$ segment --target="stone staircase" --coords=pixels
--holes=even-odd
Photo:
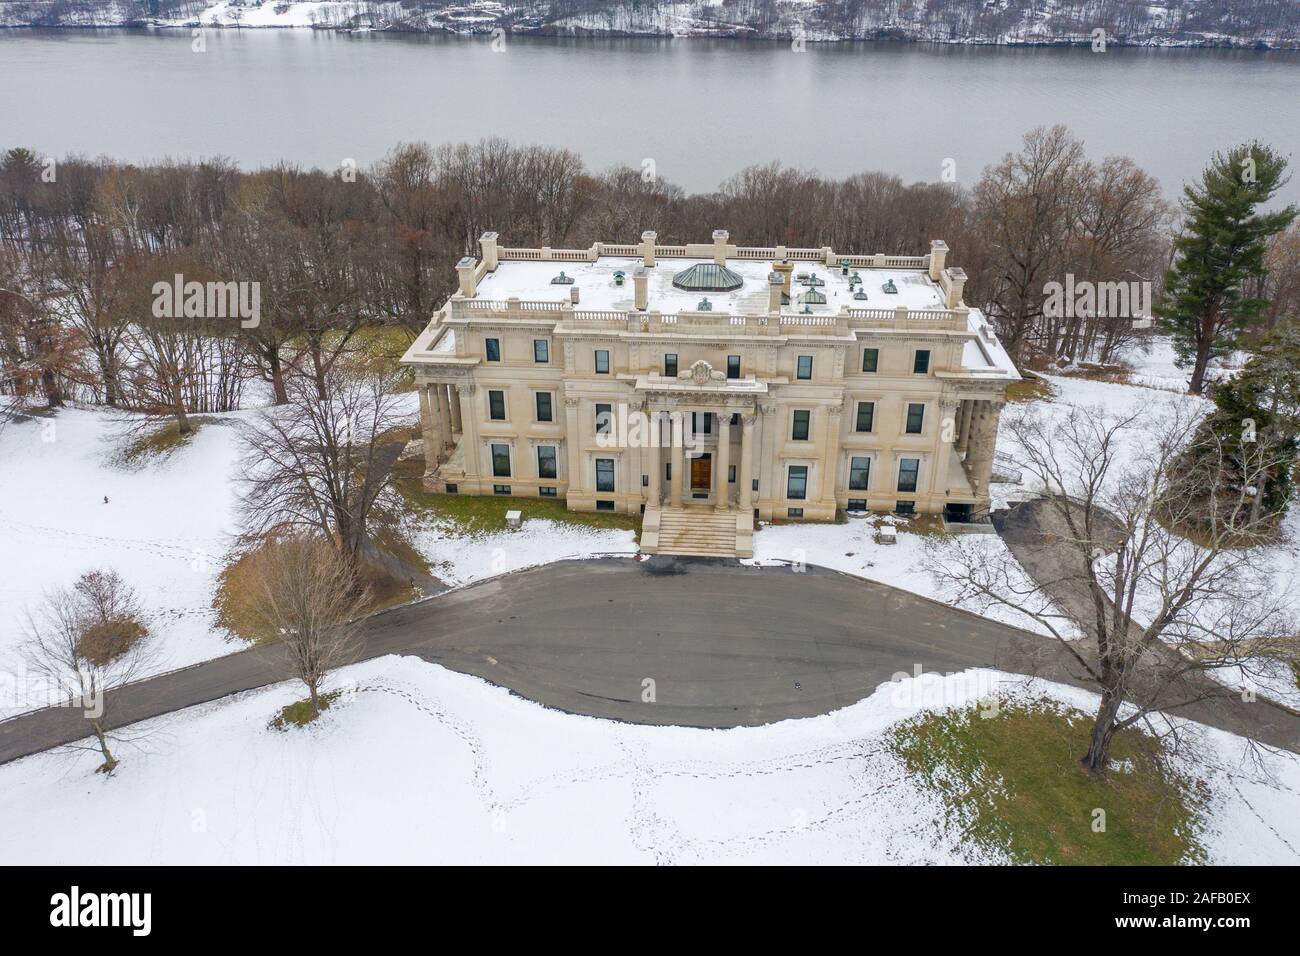
[[[679,509],[665,508],[647,508],[640,547],[643,553],[716,557],[752,557],[752,518],[735,512],[717,512],[710,508],[688,508]]]

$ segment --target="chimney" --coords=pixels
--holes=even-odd
[[[634,309],[644,312],[648,307],[648,277],[645,266],[637,266],[633,273],[634,293]]]
[[[488,272],[494,272],[499,264],[497,243],[498,233],[491,231],[486,231],[480,238],[480,243],[482,259]]]
[[[768,313],[780,312],[782,304],[782,297],[784,289],[784,280],[782,276],[779,272],[774,271],[769,274],[768,280],[769,284]]]
[[[572,285],[570,288],[570,302],[573,306],[579,303],[580,295],[580,291],[578,285]]]
[[[657,235],[656,231],[644,231],[641,236],[640,252],[643,266],[648,268],[656,266],[655,257],[655,250]]]
[[[793,262],[786,258],[773,263],[773,269],[783,277],[783,291],[788,299],[791,295],[792,283],[792,275],[795,267]]]
[[[459,285],[459,294],[465,298],[473,298],[476,294],[476,261],[473,257],[465,256],[459,260],[456,267]]]
[[[954,309],[961,303],[966,277],[965,271],[958,267],[952,267],[943,270],[941,274],[941,285],[945,292],[945,308]]]
[[[722,266],[726,266],[727,250],[729,235],[728,230],[713,230],[714,260],[715,264]]]
[[[948,250],[947,244],[942,240],[932,240],[929,267],[929,276],[932,281],[938,282],[945,267]]]

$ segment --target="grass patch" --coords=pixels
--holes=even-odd
[[[1052,392],[1050,384],[1044,379],[1026,377],[1009,385],[1006,390],[1006,394],[1008,402],[1019,403],[1050,399]]]
[[[1002,704],[997,715],[985,717],[975,707],[919,716],[896,727],[889,744],[909,769],[941,794],[950,811],[949,824],[958,826],[965,837],[983,847],[1006,852],[1015,863],[1090,865],[1168,865],[1204,862],[1204,851],[1197,841],[1206,794],[1204,785],[1173,772],[1160,760],[1159,742],[1133,729],[1114,739],[1112,768],[1103,778],[1090,775],[1077,763],[1087,747],[1091,716],[1046,700],[1028,704]],[[1105,832],[1093,832],[1095,809],[1104,810]]]
[[[230,635],[257,643],[270,643],[278,636],[269,631],[254,610],[254,596],[261,584],[257,574],[255,557],[258,549],[251,549],[239,555],[220,572],[212,604],[217,616],[217,624]],[[375,545],[393,558],[388,567],[382,567],[371,561],[362,561],[359,573],[360,582],[368,589],[368,599],[363,609],[367,615],[421,598],[422,592],[407,576],[398,573],[398,568],[409,568],[421,574],[429,574],[429,566],[419,554],[395,532],[386,531],[376,536]]]
[[[170,420],[147,431],[133,436],[131,440],[118,456],[119,463],[126,466],[139,466],[152,459],[166,458],[190,442],[200,429],[209,423],[210,419],[189,415],[190,433],[182,435],[176,420]]]
[[[319,715],[313,712],[309,697],[285,706],[271,722],[270,727],[277,730],[286,731],[291,727],[303,727],[315,720]],[[322,713],[340,698],[342,691],[334,691],[318,695],[319,708]]]
[[[505,515],[508,510],[519,510],[524,520],[543,519],[587,527],[638,531],[640,524],[639,516],[606,512],[568,511],[563,499],[520,498],[496,496],[452,495],[430,493],[423,489],[420,477],[401,476],[394,483],[412,513],[420,517],[452,522],[461,533],[486,533],[506,530]]]
[[[368,326],[357,330],[352,339],[352,343],[367,355],[383,363],[388,367],[397,368],[402,356],[410,346],[413,340],[410,334],[405,328],[394,326]],[[399,391],[413,391],[415,387],[413,375],[405,375]]]

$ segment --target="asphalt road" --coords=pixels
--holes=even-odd
[[[1128,688],[1130,699],[1281,748],[1300,753],[1300,715],[1262,695],[1249,702],[1242,700],[1239,691],[1221,684],[1199,670],[1188,670],[1187,661],[1175,650],[1156,643],[1143,654],[1140,671],[1134,673]],[[1044,498],[1015,504],[1009,511],[994,512],[994,526],[1022,567],[1034,578],[1064,611],[1077,621],[1090,621],[1095,612],[1086,577],[1082,574],[1079,555],[1069,541],[1072,533],[1062,515]],[[1095,661],[1095,637],[1078,642],[1081,651]],[[1141,630],[1133,625],[1135,642]]]
[[[823,714],[861,700],[898,672],[953,672],[980,665],[1080,685],[1076,663],[1053,641],[883,585],[811,566],[803,573],[785,567],[751,568],[735,561],[657,556],[646,560],[616,559],[562,562],[509,575],[376,615],[368,621],[361,660],[394,653],[414,655],[490,681],[541,704],[573,713],[645,724],[727,728]],[[110,696],[108,712],[117,727],[288,678],[281,650],[270,645],[236,653],[122,688]],[[81,711],[55,707],[0,722],[0,763],[76,740],[88,734]],[[1187,716],[1297,750],[1300,722],[1260,706],[1185,712]],[[654,701],[642,700],[646,679],[654,681]]]
[[[732,561],[660,556],[641,561],[622,559],[563,562],[513,574],[376,615],[369,620],[361,660],[397,652],[411,654],[502,685],[524,697],[567,712],[640,723],[723,728],[826,713],[864,698],[899,671],[951,672],[980,665],[1071,680],[1051,642],[908,593],[822,569],[751,568]],[[240,652],[124,687],[110,696],[107,709],[112,725],[121,726],[288,678],[281,650],[271,645]],[[78,739],[89,732],[79,709],[51,708],[0,722],[0,763]],[[654,681],[654,702],[642,701],[646,679]]]

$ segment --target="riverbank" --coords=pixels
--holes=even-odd
[[[949,9],[898,16],[884,9],[865,9],[846,17],[808,0],[778,0],[772,17],[739,6],[725,9],[704,1],[643,6],[612,0],[602,9],[568,11],[564,0],[549,7],[545,15],[492,0],[476,0],[467,4],[433,2],[415,8],[389,0],[183,0],[144,3],[127,0],[18,0],[0,5],[0,28],[309,29],[348,33],[383,32],[491,36],[504,43],[510,36],[643,38],[705,38],[805,44],[834,44],[867,42],[1012,47],[1087,47],[1099,52],[1111,48],[1300,50],[1300,12],[1276,14],[1277,21],[1237,17],[1236,32],[1223,33],[1206,0],[1168,9],[1153,4],[1121,24],[1109,21],[1107,10],[1096,2],[1057,11],[1052,3],[1019,16],[1013,10],[989,11],[974,0],[957,0]]]

